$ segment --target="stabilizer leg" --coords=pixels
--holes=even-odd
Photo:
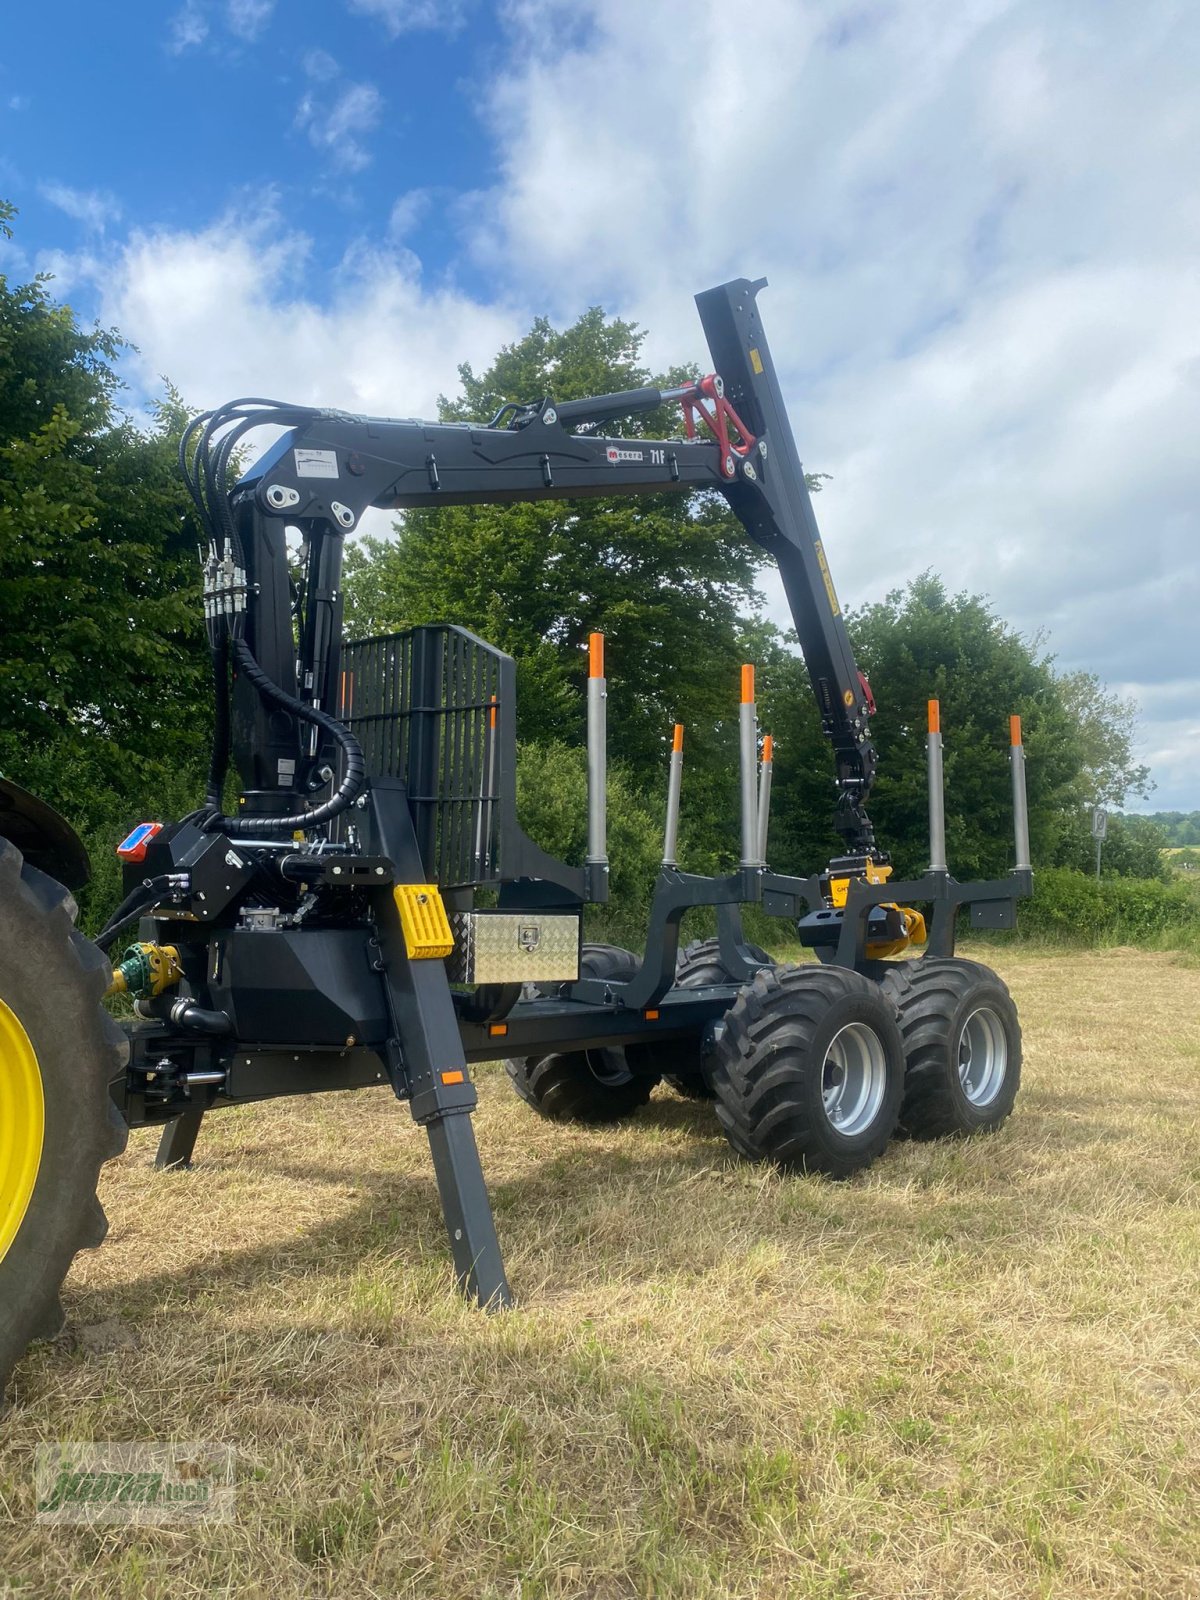
[[[489,1311],[510,1307],[513,1302],[504,1267],[469,1113],[457,1112],[435,1117],[426,1124],[440,1196],[460,1289]]]
[[[154,1164],[156,1169],[187,1168],[191,1165],[194,1149],[204,1113],[200,1107],[185,1112],[165,1125],[157,1151]]]
[[[393,1033],[384,1054],[396,1096],[408,1099],[414,1120],[427,1130],[459,1287],[489,1311],[512,1305],[471,1120],[478,1096],[470,1078],[443,960],[408,954],[395,894],[387,887],[372,893],[372,906]],[[374,781],[367,814],[370,839],[395,864],[398,883],[422,885],[424,875],[403,785],[393,780]]]

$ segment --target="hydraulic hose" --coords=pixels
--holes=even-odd
[[[230,750],[230,717],[228,667],[228,643],[223,635],[211,648],[211,657],[214,694],[214,729],[206,796],[207,810],[220,814]]]
[[[325,802],[309,810],[277,816],[233,818],[217,815],[210,819],[206,827],[235,837],[316,827],[346,810],[362,792],[365,784],[365,759],[358,741],[338,720],[320,709],[307,705],[272,681],[258,664],[245,641],[239,638],[231,641],[237,667],[263,699],[320,728],[335,740],[345,760],[345,772],[337,791]]]
[[[91,941],[107,953],[124,927],[155,903],[170,886],[171,880],[169,875],[160,875],[138,885],[121,903],[103,928]]]

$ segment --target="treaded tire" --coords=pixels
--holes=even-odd
[[[44,1104],[44,1136],[32,1192],[25,1214],[0,1264],[0,1390],[31,1340],[53,1336],[64,1322],[58,1291],[78,1250],[100,1245],[108,1226],[96,1194],[99,1167],[125,1148],[128,1130],[109,1094],[109,1081],[123,1069],[128,1055],[127,1039],[100,1004],[112,972],[106,956],[74,929],[77,905],[65,887],[26,863],[15,846],[0,837],[0,998],[20,1023],[34,1051]]]
[[[615,1047],[506,1060],[505,1066],[518,1096],[545,1118],[553,1121],[600,1125],[623,1121],[647,1103],[658,1080],[655,1075],[631,1073],[622,1050]]]
[[[632,1072],[623,1049],[604,1048],[587,1051],[562,1052],[540,1057],[506,1059],[505,1066],[517,1095],[541,1115],[550,1120],[595,1125],[611,1124],[626,1119],[648,1102],[661,1074],[654,1072]],[[640,970],[641,960],[629,950],[606,944],[585,944],[581,949],[580,972],[584,979],[626,981]]]
[[[742,990],[720,1026],[708,1064],[718,1118],[734,1151],[750,1159],[769,1160],[783,1169],[844,1178],[867,1167],[884,1150],[897,1122],[904,1085],[904,1051],[894,1006],[878,986],[849,969],[827,966],[765,968]]]
[[[675,981],[676,986],[690,988],[724,984],[735,981],[721,959],[718,938],[690,942],[677,958]],[[752,956],[766,965],[771,965],[771,957],[758,946],[747,942],[745,946]]]
[[[899,1124],[906,1135],[922,1140],[996,1130],[1011,1114],[1020,1083],[1022,1056],[1021,1030],[1016,1010],[1005,983],[987,966],[959,958],[924,958],[893,964],[880,986],[896,1004],[908,1067]]]
[[[677,957],[675,987],[691,988],[725,984],[735,981],[721,959],[718,938],[692,941]],[[698,1046],[679,1040],[673,1050],[676,1061],[685,1063],[670,1070],[664,1054],[664,1081],[680,1095],[696,1100],[711,1101],[716,1096],[703,1070]],[[766,951],[753,944],[746,944],[750,953],[766,965],[772,961]],[[664,1052],[672,1050],[670,1045],[661,1047]]]

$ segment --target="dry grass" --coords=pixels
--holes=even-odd
[[[80,1260],[67,1289],[75,1327],[121,1319],[138,1347],[96,1354],[68,1340],[38,1349],[17,1372],[0,1469],[0,1576],[38,1596],[636,1597],[1200,1596],[1200,1270],[1197,1133],[1200,972],[1136,952],[1054,956],[1011,949],[988,953],[1012,984],[1026,1028],[1026,1084],[1015,1118],[998,1137],[968,1144],[896,1145],[869,1175],[841,1187],[733,1163],[708,1112],[663,1091],[631,1127],[593,1134],[542,1125],[514,1099],[499,1068],[483,1070],[477,1127],[520,1310],[485,1319],[453,1296],[425,1142],[384,1091],[283,1103],[212,1118],[191,1175],[154,1175],[152,1134],[140,1133],[103,1185],[113,1228],[106,1248]],[[239,1460],[236,1521],[194,1532],[41,1528],[32,1523],[31,1453],[45,1440],[177,1438],[235,1444]]]

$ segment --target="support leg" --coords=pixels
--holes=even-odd
[[[185,1169],[190,1167],[194,1149],[204,1113],[202,1109],[196,1108],[186,1112],[166,1124],[161,1137],[154,1164],[156,1169]]]
[[[432,1118],[426,1125],[439,1191],[460,1289],[487,1310],[496,1310],[512,1306],[512,1297],[506,1277],[469,1112],[455,1112]]]

